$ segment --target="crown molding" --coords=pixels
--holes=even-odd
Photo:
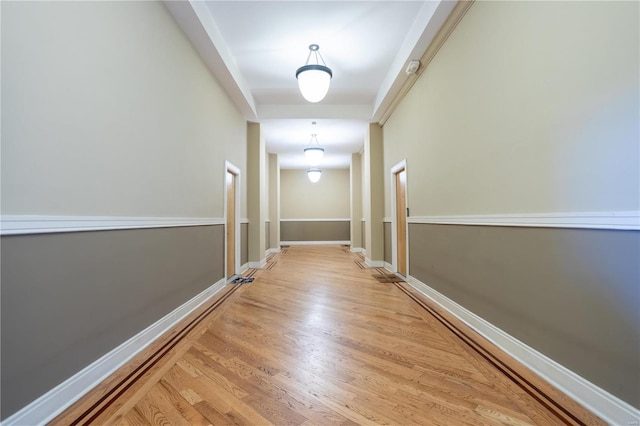
[[[441,1],[433,12],[428,26],[424,31],[429,42],[419,60],[420,65],[416,73],[408,76],[402,71],[393,84],[398,88],[393,89],[390,87],[383,97],[379,95],[374,108],[373,120],[383,126],[413,86],[421,74],[427,67],[474,2],[476,0],[465,0],[463,1]],[[409,58],[401,64],[403,68],[408,60],[417,58]]]
[[[230,97],[242,113],[246,119],[251,120],[257,117],[255,101],[249,87],[241,73],[208,7],[206,2],[189,0],[187,1],[164,1],[165,5],[180,27],[190,40],[208,67],[216,77]]]

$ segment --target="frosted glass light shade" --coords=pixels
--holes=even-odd
[[[308,169],[307,171],[307,175],[309,179],[312,183],[316,183],[320,180],[322,171],[319,169]]]
[[[329,89],[332,72],[328,67],[321,65],[305,65],[297,70],[296,75],[298,81],[298,85],[302,95],[307,101],[314,103],[321,101],[326,95]]]
[[[320,147],[309,147],[304,149],[304,154],[307,161],[310,165],[315,167],[319,165],[323,157],[324,149]]]

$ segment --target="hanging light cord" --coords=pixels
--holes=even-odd
[[[316,135],[315,133],[311,135],[311,139],[309,143],[308,147],[313,147],[315,141],[315,145],[319,148],[320,148],[320,145],[317,139],[317,133]]]
[[[326,67],[326,64],[320,52],[319,51],[319,46],[316,44],[311,44],[309,47],[309,52],[308,57],[304,66],[308,65],[311,58],[312,53],[313,54],[315,55],[315,60],[317,65],[320,65],[320,60],[322,63],[322,65]]]

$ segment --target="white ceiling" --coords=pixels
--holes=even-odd
[[[316,120],[318,141],[326,150],[321,168],[348,167],[352,153],[358,152],[363,144],[367,123],[379,121],[407,76],[404,71],[409,60],[419,59],[454,6],[456,1],[237,1],[166,1],[167,6],[219,81],[248,120],[261,122],[268,153],[279,153],[281,168],[306,168],[302,149],[309,144],[312,129],[311,122]],[[333,76],[329,92],[325,99],[315,105],[305,101],[298,91],[295,70],[305,64],[311,43],[318,44],[326,65],[332,69]]]

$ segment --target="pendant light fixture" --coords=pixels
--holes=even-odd
[[[303,96],[307,101],[315,103],[321,101],[327,94],[332,76],[332,71],[325,63],[319,51],[319,47],[316,43],[309,46],[309,54],[306,63],[296,71],[296,77],[298,81],[299,88]],[[314,55],[315,64],[309,62]]]
[[[323,157],[324,152],[324,148],[319,145],[315,131],[316,122],[312,122],[312,128],[314,129],[314,133],[311,135],[311,139],[309,144],[304,150],[304,154],[306,159],[310,166],[314,167],[319,165]]]
[[[312,183],[316,183],[320,180],[322,172],[320,169],[314,168],[312,168],[307,170],[307,175],[309,179]]]

